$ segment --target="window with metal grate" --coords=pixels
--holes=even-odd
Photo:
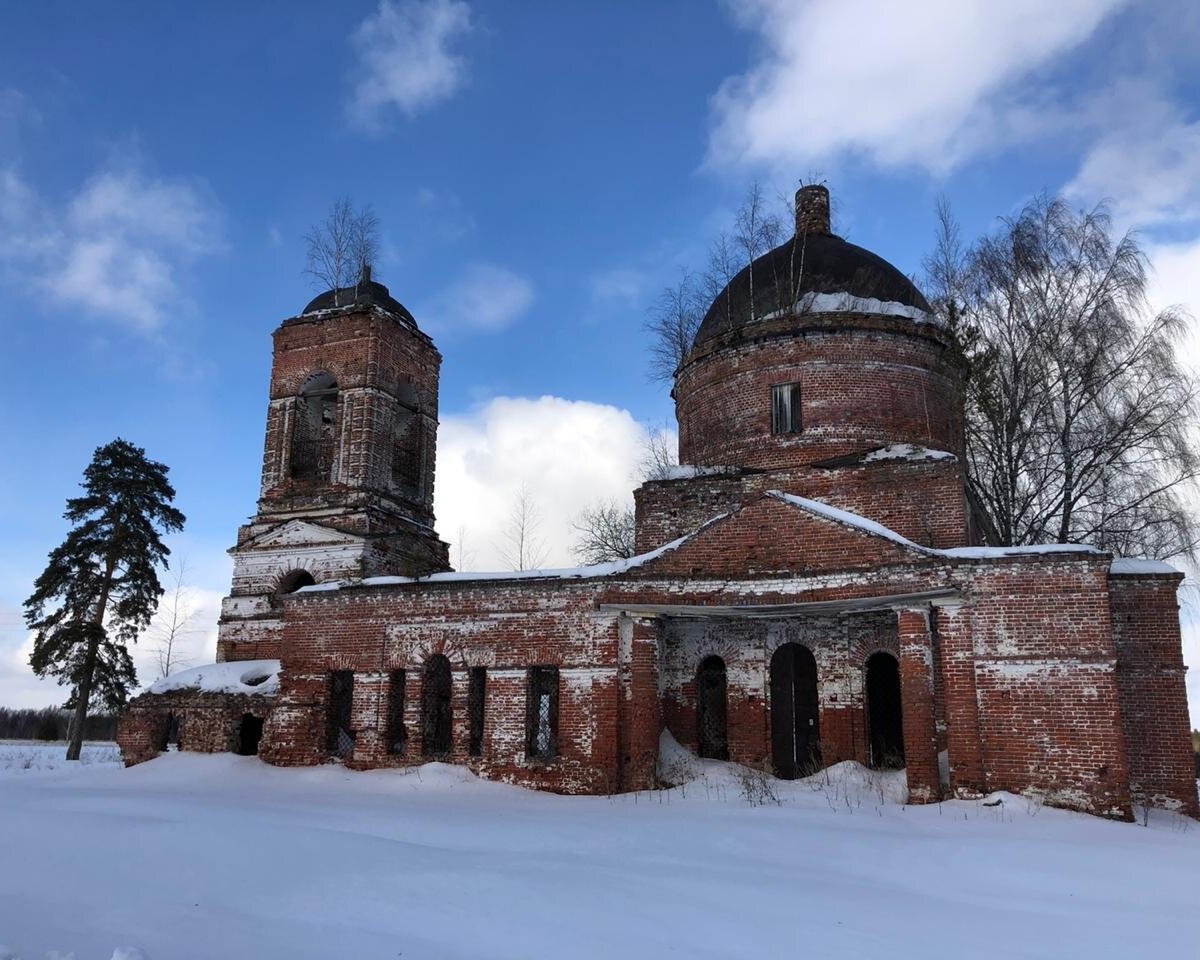
[[[527,691],[526,751],[527,757],[535,759],[550,759],[558,756],[558,708],[559,668],[552,666],[537,666],[529,668]]]

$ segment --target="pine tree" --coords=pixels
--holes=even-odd
[[[30,664],[38,676],[54,676],[73,687],[67,706],[75,711],[66,759],[79,760],[88,706],[95,701],[112,711],[122,708],[137,677],[127,647],[148,624],[163,592],[156,570],[170,555],[160,535],[182,529],[186,517],[171,505],[176,493],[167,480],[167,466],[147,459],[144,450],[120,438],[97,449],[83,477],[84,496],[69,499],[64,516],[73,525],[65,541],[54,549],[25,606],[25,621],[36,636]]]

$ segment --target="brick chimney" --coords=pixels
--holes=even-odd
[[[795,200],[796,236],[808,234],[830,234],[830,201],[828,188],[823,185],[809,185],[801,187],[796,193]]]

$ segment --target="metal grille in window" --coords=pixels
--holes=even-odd
[[[416,412],[401,405],[398,409],[393,433],[392,470],[393,479],[397,485],[408,490],[419,493],[424,470],[423,457],[423,424]]]
[[[486,687],[486,669],[482,667],[472,667],[469,674],[468,705],[469,739],[468,752],[471,757],[482,757],[483,751]]]
[[[305,384],[296,402],[291,451],[291,475],[297,479],[328,481],[331,476],[336,441],[337,385],[330,373],[319,373],[311,376]]]
[[[327,708],[327,741],[329,752],[337,758],[348,759],[353,755],[356,734],[351,725],[353,697],[353,673],[349,671],[335,671],[330,674],[329,693]]]
[[[727,677],[725,663],[720,657],[712,656],[705,659],[700,665],[697,676],[697,708],[699,755],[706,758],[724,760],[729,760],[727,722]]]
[[[532,758],[547,759],[557,756],[558,697],[559,668],[542,666],[530,668],[527,699],[527,755]]]
[[[772,432],[776,434],[793,433],[802,431],[800,383],[772,385]]]
[[[394,754],[402,754],[406,751],[407,737],[404,721],[405,689],[406,674],[402,668],[390,672],[387,705],[386,732],[386,741],[388,752]]]
[[[451,698],[452,680],[450,661],[443,655],[437,654],[431,657],[425,668],[422,681],[422,717],[423,753],[427,756],[441,756],[451,752],[453,719]]]

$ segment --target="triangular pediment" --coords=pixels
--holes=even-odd
[[[310,521],[294,519],[282,523],[259,534],[239,546],[239,550],[338,546],[343,545],[359,544],[365,541],[363,537]]]
[[[708,522],[676,546],[637,566],[635,576],[650,577],[665,575],[710,579],[745,579],[798,576],[843,571],[863,571],[888,566],[930,562],[937,551],[924,548],[867,519],[811,501],[770,492]]]

